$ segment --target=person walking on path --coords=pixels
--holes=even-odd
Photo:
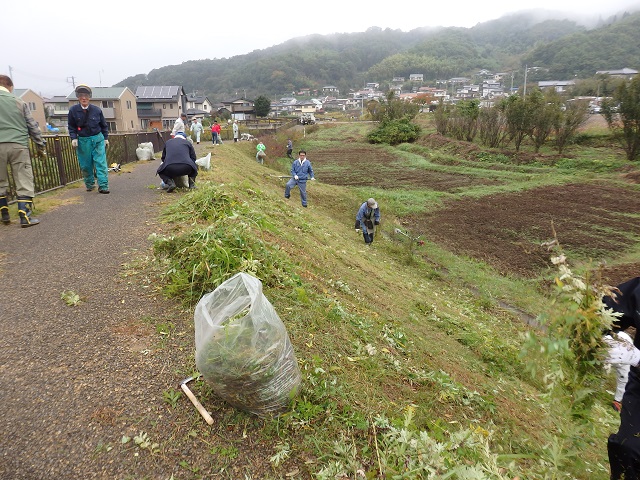
[[[167,185],[167,192],[170,193],[176,189],[176,184],[175,179],[182,176],[188,176],[190,189],[195,188],[195,180],[198,168],[196,162],[196,155],[195,150],[191,142],[187,140],[185,132],[177,132],[174,138],[167,141],[162,153],[162,162],[156,173],[161,177],[163,183]]]
[[[380,223],[380,211],[377,203],[374,198],[370,198],[361,205],[356,215],[355,226],[356,233],[359,233],[361,229],[362,231],[365,243],[368,247],[372,244],[376,228]]]
[[[307,207],[307,199],[306,186],[307,180],[315,180],[315,179],[311,163],[306,157],[306,151],[300,149],[299,154],[299,158],[293,161],[290,172],[292,177],[286,184],[284,195],[286,199],[290,198],[290,194],[291,188],[298,186],[300,193],[301,203],[303,207]]]
[[[237,120],[234,120],[233,125],[233,136],[234,142],[238,143],[237,142],[239,137],[239,128],[237,122]]]
[[[171,135],[172,139],[176,134],[178,132],[186,132],[186,128],[187,116],[185,113],[181,113],[179,117],[175,120],[174,125],[172,129]]]
[[[35,194],[32,164],[29,152],[29,135],[37,145],[39,154],[45,154],[45,142],[27,104],[13,95],[13,80],[8,76],[0,74],[0,210],[2,224],[10,225],[10,218],[6,194],[9,184],[8,170],[7,166],[11,165],[12,176],[16,187],[20,223],[23,228],[39,224],[39,220],[31,217],[33,198]]]
[[[291,139],[288,139],[286,149],[287,156],[288,158],[293,160],[292,154],[293,148],[293,144]]]
[[[195,119],[191,126],[190,131],[195,134],[196,138],[196,144],[199,144],[200,142],[201,133],[203,132],[203,127],[199,120],[200,119]]]
[[[214,146],[220,144],[222,144],[221,135],[221,127],[218,121],[214,121],[214,123],[211,128],[212,136],[212,141]]]
[[[264,158],[266,157],[266,147],[261,141],[257,144],[256,149],[256,161],[261,164],[265,163],[264,162]]]
[[[79,103],[70,107],[68,115],[68,127],[69,135],[72,140],[72,146],[77,149],[77,156],[83,175],[87,191],[92,191],[95,187],[96,176],[98,183],[98,193],[109,194],[108,169],[106,149],[109,143],[108,138],[108,125],[100,108],[90,103],[92,92],[91,88],[86,85],[78,85],[75,90]]]

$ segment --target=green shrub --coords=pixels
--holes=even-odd
[[[399,119],[382,122],[380,126],[367,135],[367,140],[371,143],[377,144],[384,143],[391,145],[396,145],[402,143],[407,143],[415,141],[419,137],[421,129],[418,125],[413,124],[406,118],[404,119]]]

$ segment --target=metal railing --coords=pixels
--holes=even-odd
[[[35,195],[63,187],[69,184],[82,180],[82,174],[75,151],[71,144],[71,138],[65,135],[42,135],[47,142],[46,149],[46,156],[38,156],[35,144],[30,141],[30,154],[32,162],[35,190]],[[156,130],[152,132],[129,133],[123,134],[114,133],[109,135],[109,145],[107,149],[107,160],[108,164],[116,163],[121,165],[137,161],[136,149],[140,143],[153,143],[154,152],[161,151],[164,147],[165,141],[170,138],[170,131],[161,132]],[[11,168],[9,165],[9,185],[7,196],[10,201],[16,198],[15,186],[11,172]]]

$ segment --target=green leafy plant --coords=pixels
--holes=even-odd
[[[173,408],[177,407],[177,403],[181,396],[182,396],[182,392],[179,391],[175,389],[172,388],[163,392],[163,400],[167,403]]]
[[[70,290],[66,290],[61,293],[61,299],[69,306],[76,306],[80,304],[81,300],[80,296],[76,293]]]

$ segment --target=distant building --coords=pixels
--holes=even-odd
[[[538,81],[538,87],[542,90],[554,88],[556,92],[564,92],[569,88],[575,85],[575,80],[571,80],[567,81]]]
[[[330,86],[326,86],[322,87],[322,92],[325,94],[335,94],[335,95],[339,94],[339,90],[337,87],[329,85]]]
[[[409,79],[409,81],[423,82],[423,74],[410,74]]]
[[[639,71],[628,68],[624,68],[619,70],[601,70],[596,72],[596,75],[607,75],[615,77],[630,78],[638,74]]]
[[[393,77],[392,83],[393,82],[403,82],[405,81],[405,77]]]
[[[16,97],[21,99],[28,105],[32,115],[43,133],[47,133],[46,124],[46,118],[45,103],[42,97],[32,90],[30,89],[22,89],[14,88],[13,93]]]
[[[68,123],[68,115],[70,104],[66,96],[55,96],[45,100],[45,107],[47,111],[47,115],[49,119],[49,123],[54,127],[67,129]]]
[[[182,113],[187,111],[186,102],[187,97],[182,86],[139,86],[136,90],[135,95],[137,99],[137,105],[138,115],[143,129],[154,128],[165,130],[172,130],[175,121]]]
[[[211,116],[213,108],[212,109],[212,104],[209,99],[205,96],[192,94],[188,94],[186,100],[187,116],[188,114],[189,119],[196,118],[202,119],[202,118]]]

